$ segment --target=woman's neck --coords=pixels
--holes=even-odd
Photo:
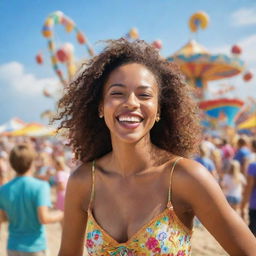
[[[139,173],[159,164],[159,160],[164,159],[161,157],[161,153],[166,156],[166,152],[158,148],[151,143],[149,136],[148,136],[135,143],[126,143],[119,140],[112,140],[112,146],[113,150],[111,154],[110,153],[109,165],[117,171],[120,175],[124,177],[128,177]]]

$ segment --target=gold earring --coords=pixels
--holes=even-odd
[[[159,122],[160,120],[160,115],[158,113],[156,117],[156,122]]]

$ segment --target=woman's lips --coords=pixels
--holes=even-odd
[[[124,128],[129,129],[134,129],[138,127],[141,123],[142,122],[133,122],[121,121],[117,120],[118,124]]]
[[[142,116],[137,113],[133,112],[124,112],[120,114],[116,117],[116,119],[120,126],[127,129],[134,129],[138,127],[143,120]]]

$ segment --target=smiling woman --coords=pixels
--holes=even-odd
[[[97,256],[108,255],[170,255],[191,255],[190,243],[192,232],[193,219],[195,214],[219,242],[231,255],[252,255],[256,248],[254,237],[243,222],[229,206],[218,185],[208,172],[199,164],[187,158],[196,148],[199,141],[199,129],[196,104],[192,101],[190,90],[176,67],[160,57],[158,51],[142,41],[129,42],[123,39],[110,41],[102,53],[92,59],[83,72],[66,88],[66,92],[60,102],[60,127],[68,128],[70,143],[77,157],[82,163],[69,179],[66,196],[63,233],[59,256],[81,256],[85,245],[89,255]]]
[[[157,88],[158,92],[159,115],[161,115],[161,121],[155,124],[150,132],[152,143],[166,150],[183,156],[187,156],[193,152],[198,142],[199,128],[197,114],[197,108],[190,96],[190,87],[185,83],[184,79],[178,69],[175,65],[160,57],[158,50],[155,49],[142,41],[136,41],[131,43],[124,39],[114,41],[108,41],[108,45],[102,53],[92,59],[86,66],[85,70],[66,88],[66,92],[59,105],[61,110],[59,118],[64,120],[61,126],[69,128],[70,132],[70,140],[76,154],[77,158],[85,162],[93,160],[110,152],[112,148],[110,133],[105,121],[98,116],[98,107],[103,98],[103,89],[106,90],[106,86],[103,88],[113,70],[125,64],[132,63],[140,64],[146,68],[146,72],[154,76],[154,84]],[[139,84],[140,93],[145,98],[150,96],[143,84]],[[118,83],[112,84],[110,89],[124,88],[128,85]],[[112,90],[115,95],[120,94],[120,91]]]

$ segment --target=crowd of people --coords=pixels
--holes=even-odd
[[[67,182],[74,164],[72,160],[72,152],[63,144],[61,140],[40,138],[18,137],[2,137],[0,140],[0,222],[9,221],[8,256],[18,256],[20,252],[27,253],[37,252],[32,255],[44,255],[47,248],[44,224],[59,222],[62,227],[65,194]]]
[[[72,151],[59,139],[18,137],[2,137],[0,141],[0,210],[6,211],[10,215],[9,244],[11,249],[15,251],[19,251],[19,241],[18,237],[12,238],[16,228],[22,228],[17,223],[17,217],[11,218],[15,211],[20,212],[19,216],[22,220],[22,227],[26,233],[32,224],[32,229],[36,227],[38,223],[27,217],[31,214],[27,209],[22,212],[22,204],[27,205],[29,201],[27,197],[20,203],[20,207],[15,208],[11,207],[10,213],[5,206],[3,196],[8,197],[1,187],[10,182],[29,173],[29,176],[46,182],[50,189],[40,187],[44,204],[48,207],[55,208],[57,211],[50,210],[53,216],[48,216],[49,221],[42,221],[41,225],[58,221],[62,225],[64,206],[64,201],[67,182],[70,175],[77,163],[74,161]],[[206,135],[199,146],[198,154],[194,156],[194,159],[204,166],[213,176],[219,184],[232,208],[240,215],[249,226],[250,230],[256,235],[256,139],[250,138],[245,136],[241,136],[235,141],[229,142],[223,138],[216,138]],[[22,163],[14,159],[19,157],[21,152],[16,151],[23,149],[27,149],[27,154],[22,154],[24,162],[29,161],[29,155],[33,153],[33,157],[31,157],[31,165],[22,173]],[[22,194],[22,188],[18,188],[17,183],[13,183],[12,191],[14,188],[14,184],[18,194]],[[47,249],[45,238],[45,234],[42,237],[43,250]],[[28,250],[33,250],[34,248],[28,239]],[[5,221],[2,215],[0,220]],[[7,193],[11,193],[10,188]],[[32,207],[31,211],[36,211]],[[15,256],[17,254],[7,254]]]
[[[229,142],[224,138],[213,138],[209,136],[205,136],[199,147],[199,154],[194,159],[206,167],[206,168],[213,176],[219,184],[223,191],[227,200],[231,206],[249,225],[250,230],[256,235],[256,159],[256,139],[245,136],[237,136],[236,140]]]

